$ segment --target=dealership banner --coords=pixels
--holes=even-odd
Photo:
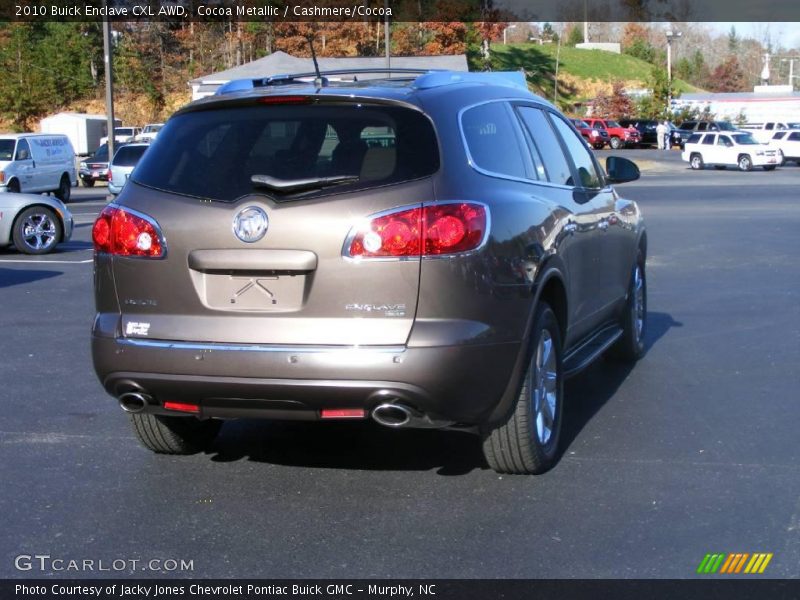
[[[0,584],[0,597],[4,600],[40,599],[47,600],[150,600],[306,600],[312,598],[327,600],[391,600],[411,598],[435,600],[593,600],[602,599],[625,600],[765,600],[794,600],[800,597],[800,580],[739,579],[651,580],[349,580],[342,579],[330,580],[117,580],[113,579],[73,580],[3,580]]]
[[[606,0],[602,2],[582,0],[429,0],[4,0],[0,4],[0,21],[90,21],[107,19],[113,21],[252,21],[259,22],[382,21],[387,19],[393,22],[448,21],[487,22],[542,22],[546,21],[635,22],[671,21],[685,22],[767,22],[779,19],[783,22],[800,21],[800,2],[796,0],[772,0],[766,4],[748,0],[708,0],[689,2],[685,0]]]

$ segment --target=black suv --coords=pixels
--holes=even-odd
[[[251,418],[316,420],[371,419],[387,427],[460,428],[479,433],[488,465],[504,473],[540,473],[555,464],[564,409],[564,381],[608,350],[631,362],[642,354],[646,317],[646,233],[637,204],[622,198],[610,183],[637,179],[639,171],[629,160],[609,156],[606,174],[571,123],[551,103],[529,93],[521,73],[403,72],[386,79],[335,82],[310,74],[233,82],[174,114],[140,162],[115,202],[107,206],[94,224],[96,314],[92,334],[93,360],[100,381],[130,415],[139,440],[152,451],[177,454],[198,451],[211,443],[224,419]]]
[[[693,133],[698,132],[731,131],[729,132],[737,131],[737,128],[728,121],[684,121],[678,128],[678,133],[680,136],[680,147],[683,151],[686,142]]]

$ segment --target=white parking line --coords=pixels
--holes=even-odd
[[[14,259],[6,259],[0,258],[0,264],[5,263],[22,263],[30,265],[43,264],[84,264],[93,262],[93,259],[83,260],[70,261],[54,260],[36,260]]]

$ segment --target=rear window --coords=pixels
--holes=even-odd
[[[148,146],[123,146],[116,152],[113,160],[113,164],[119,166],[135,166],[144,153]]]
[[[696,122],[685,122],[680,125],[680,129],[683,130],[693,130],[696,124]]]
[[[152,146],[137,166],[134,179],[137,183],[174,193],[229,202],[247,194],[264,192],[251,184],[252,175],[264,175],[286,180],[353,175],[359,177],[356,182],[316,190],[316,194],[341,192],[412,180],[433,174],[439,167],[438,147],[432,125],[424,115],[407,108],[354,104],[347,106],[338,105],[290,106],[245,106],[185,113],[172,118],[159,134],[158,143]]]

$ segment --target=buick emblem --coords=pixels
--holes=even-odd
[[[264,210],[256,206],[249,206],[238,212],[233,221],[233,230],[236,236],[243,242],[252,243],[259,241],[265,234],[268,228],[269,221],[267,215]]]

